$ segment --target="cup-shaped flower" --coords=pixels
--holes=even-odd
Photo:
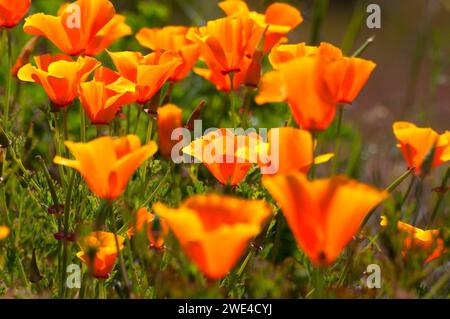
[[[214,279],[222,278],[231,270],[242,255],[248,245],[249,240],[260,232],[262,224],[271,213],[269,206],[264,201],[240,199],[226,196],[214,195],[195,195],[186,200],[178,209],[172,209],[161,203],[156,203],[153,208],[156,214],[165,219],[187,255],[207,277]]]
[[[308,46],[304,43],[280,45],[274,48],[269,55],[269,60],[274,68],[278,68],[280,64],[287,62],[296,58],[308,56],[318,56],[326,62],[331,62],[328,67],[324,69],[324,77],[328,87],[335,100],[339,103],[352,103],[363,87],[376,67],[376,64],[372,61],[356,57],[345,57],[340,49],[328,43],[322,42],[319,47],[313,46]]]
[[[136,101],[141,104],[146,104],[155,95],[174,73],[179,65],[180,65],[184,62],[176,51],[166,51],[160,54],[160,53],[155,52],[145,56],[138,52],[125,51],[123,52],[108,52],[114,64],[121,75],[136,84]]]
[[[0,0],[0,27],[11,28],[17,25],[27,12],[31,4],[31,0],[16,0],[12,1],[8,0]]]
[[[127,234],[129,238],[133,236],[138,232],[145,230],[146,232],[147,238],[150,243],[150,246],[155,248],[160,249],[164,247],[164,237],[169,233],[169,227],[166,221],[158,216],[148,212],[146,208],[141,208],[136,212],[135,221],[133,225],[128,229]]]
[[[195,140],[189,145],[183,148],[183,153],[192,156],[195,161],[203,163],[219,182],[225,185],[235,186],[242,181],[253,164],[257,162],[258,145],[262,142],[257,134],[243,135],[235,135],[232,131],[225,129],[218,129],[207,134]]]
[[[142,146],[139,138],[135,135],[129,135],[125,137],[115,139],[109,136],[101,137],[87,143],[78,143],[67,141],[65,143],[76,160],[67,159],[57,156],[54,159],[54,163],[67,166],[76,169],[83,177],[92,191],[100,198],[112,200],[121,195],[124,191],[131,176],[140,165],[157,151],[157,145],[153,141],[146,145]]]
[[[445,247],[443,239],[440,236],[440,232],[438,229],[426,230],[421,229],[401,221],[397,221],[397,230],[405,236],[402,253],[403,256],[406,257],[408,253],[418,250],[424,252],[428,253],[428,255],[424,261],[425,262],[429,262],[438,258],[445,252]],[[380,225],[384,227],[388,226],[388,220],[385,216],[381,216],[381,220]]]
[[[0,226],[0,240],[2,240],[8,237],[10,233],[10,229],[6,226]]]
[[[119,250],[123,250],[124,237],[109,232],[97,231],[98,232],[93,232],[82,238],[79,243],[81,250],[77,253],[77,257],[81,259],[88,267],[94,277],[99,278],[108,278],[114,266],[118,254],[116,240],[117,235]]]
[[[63,5],[60,9],[57,16],[47,15],[42,13],[38,13],[26,18],[24,26],[24,31],[30,34],[42,36],[50,40],[54,45],[67,54],[72,55],[95,55],[118,38],[131,33],[131,29],[123,23],[123,17],[116,16],[113,4],[107,0],[79,0],[72,3]]]
[[[200,47],[203,58],[208,67],[212,70],[217,70],[225,75],[231,73],[237,73],[242,71],[242,64],[247,54],[251,55],[257,42],[253,42],[253,38],[257,29],[256,24],[251,18],[240,18],[228,17],[210,21],[203,27],[190,29],[187,34],[187,38],[198,44]]]
[[[260,144],[258,151],[258,164],[262,167],[272,167],[261,173],[266,175],[283,174],[287,174],[293,172],[301,172],[306,174],[312,165],[313,161],[313,138],[310,132],[300,129],[289,127],[282,127],[270,129],[267,136],[267,143]],[[320,164],[326,162],[333,157],[333,154],[329,153],[320,155],[314,158],[314,164]]]
[[[234,17],[249,17],[257,24],[258,28],[257,34],[255,37],[256,42],[261,37],[266,29],[267,28],[264,40],[264,52],[268,52],[272,47],[281,42],[287,42],[285,35],[302,23],[303,19],[299,10],[285,3],[272,3],[266,10],[264,14],[259,13],[254,11],[250,11],[245,1],[237,0],[227,0],[219,3],[219,7],[229,16]]]
[[[40,84],[43,88],[51,101],[56,106],[61,107],[65,107],[71,104],[75,99],[77,95],[78,85],[86,80],[89,76],[101,63],[95,59],[90,57],[79,57],[75,62],[71,58],[62,54],[54,56],[45,55],[34,57],[36,65],[27,64],[18,70],[18,78],[23,81],[30,82],[34,82]]]
[[[183,26],[167,26],[162,28],[143,28],[137,33],[136,38],[141,45],[156,52],[175,51],[179,54],[183,61],[183,62],[169,78],[170,81],[181,81],[186,77],[198,59],[200,54],[199,46],[192,41],[186,38],[186,35],[190,28]]]
[[[303,129],[320,131],[326,129],[331,123],[335,114],[337,103],[352,103],[363,87],[376,65],[371,61],[353,57],[345,57],[339,49],[327,43],[323,43],[318,47],[307,46],[303,43],[293,45],[281,45],[274,48],[269,56],[271,63],[276,70],[266,73],[261,80],[260,93],[255,100],[259,105],[268,102],[288,102],[290,106],[296,121]]]
[[[299,246],[316,266],[326,266],[332,264],[357,231],[366,215],[375,207],[387,197],[387,193],[344,177],[336,177],[328,179],[309,181],[304,174],[298,172],[285,175],[266,176],[262,179],[264,185],[275,199],[280,206],[292,232]]]
[[[422,128],[418,127],[412,123],[406,122],[395,122],[393,125],[393,131],[398,141],[405,161],[409,168],[415,168],[415,174],[427,173],[432,168],[440,165],[445,162],[450,161],[450,130],[442,134],[439,134],[430,128]]]
[[[129,104],[135,101],[135,84],[129,80],[123,77],[119,74],[105,67],[99,67],[94,74],[94,80],[89,82],[81,83],[79,87],[79,97],[82,105],[92,124],[107,124],[111,122],[122,106]]]
[[[172,139],[172,134],[175,129],[182,127],[182,109],[177,106],[173,104],[167,104],[157,109],[157,119],[159,142],[159,152],[166,158],[171,158],[171,154],[172,148],[181,140],[177,139]]]

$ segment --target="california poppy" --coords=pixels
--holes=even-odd
[[[187,255],[207,277],[217,279],[226,275],[238,261],[248,245],[249,240],[260,232],[262,224],[271,213],[269,206],[264,201],[254,200],[247,200],[217,195],[196,195],[189,198],[177,209],[172,209],[161,203],[157,203],[152,207],[158,215],[165,219]]]
[[[157,109],[157,122],[158,126],[159,146],[159,150],[162,155],[167,158],[171,158],[171,153],[173,146],[179,142],[179,140],[172,140],[172,133],[176,128],[181,128],[182,124],[182,110],[178,106],[171,104],[167,104]]]
[[[268,52],[273,46],[281,42],[287,42],[285,35],[302,23],[303,19],[299,10],[288,4],[284,3],[272,3],[266,10],[264,14],[262,14],[252,11],[250,11],[245,1],[237,0],[227,0],[219,3],[219,7],[230,17],[249,17],[257,24],[258,28],[257,36],[255,38],[256,42],[261,37],[265,29],[267,28],[264,41],[265,43],[264,52]]]
[[[128,229],[127,234],[129,238],[133,236],[144,229],[146,230],[146,234],[151,246],[155,248],[160,249],[164,246],[164,238],[168,233],[169,230],[167,222],[165,220],[158,217],[153,214],[148,212],[146,208],[142,208],[137,211],[135,223]]]
[[[286,101],[289,105],[295,121],[303,129],[310,131],[322,131],[329,127],[333,120],[336,113],[336,107],[337,103],[325,82],[324,73],[326,65],[320,58],[314,57],[301,57],[282,64],[277,70],[271,71],[263,75],[260,85],[260,91],[255,100],[259,104],[270,102],[281,102]]]
[[[260,93],[255,100],[259,105],[268,102],[288,102],[297,124],[303,128],[312,131],[320,131],[326,129],[331,123],[336,112],[336,104],[341,103],[352,103],[368,79],[376,65],[371,61],[358,58],[343,56],[340,49],[324,42],[318,47],[311,47],[301,43],[296,45],[281,45],[274,48],[269,56],[271,62],[276,70],[266,73],[261,80]]]
[[[299,246],[314,264],[320,266],[331,265],[358,229],[365,216],[377,205],[387,197],[387,193],[345,177],[336,177],[329,179],[322,179],[311,181],[301,172],[284,175],[266,176],[262,179],[264,185],[279,204],[294,236]]]
[[[412,123],[406,122],[395,122],[393,125],[393,130],[403,154],[403,156],[409,168],[415,168],[415,173],[418,174],[423,173],[423,166],[426,161],[431,166],[426,168],[428,171],[431,167],[435,167],[445,162],[450,161],[450,130],[440,135],[430,128],[420,128]]]
[[[428,257],[423,262],[429,262],[441,256],[445,251],[444,243],[443,239],[439,237],[440,231],[436,229],[430,230],[423,230],[398,220],[397,225],[397,230],[407,237],[404,239],[402,255],[406,256],[408,252],[416,249],[424,251],[429,253]],[[386,216],[381,216],[381,220],[380,225],[386,227],[388,223]]]
[[[69,57],[61,54],[54,56],[45,55],[34,57],[37,67],[28,64],[22,67],[18,73],[18,78],[23,81],[30,82],[35,82],[41,85],[54,105],[60,107],[64,107],[72,103],[76,97],[78,85],[86,80],[91,73],[100,65],[100,62],[93,58],[89,57],[79,57],[75,62]]]
[[[108,52],[113,62],[120,74],[136,84],[136,90],[137,94],[136,101],[141,104],[146,104],[161,88],[164,84],[174,73],[179,65],[184,63],[176,51],[166,51],[161,54],[155,52],[145,56],[138,52],[124,51],[126,52]]]
[[[123,250],[124,237],[108,232],[98,231],[91,233],[82,239],[79,244],[82,250],[77,253],[77,257],[81,259],[89,268],[95,278],[108,278],[114,266],[118,254],[117,247],[119,245],[119,250]],[[118,244],[116,242],[116,235]]]
[[[286,174],[299,171],[306,174],[309,170],[313,162],[312,147],[313,149],[313,139],[310,132],[300,129],[289,127],[282,127],[270,129],[267,138],[267,143],[260,144],[259,151],[258,162],[261,167],[268,169],[261,172],[264,174],[270,175],[277,174]],[[333,154],[324,154],[318,156],[314,159],[314,163],[318,164],[326,162],[333,157]]]
[[[220,129],[209,133],[195,140],[189,145],[183,148],[183,153],[195,157],[193,158],[204,164],[221,184],[235,186],[243,180],[253,163],[257,163],[257,146],[261,142],[259,136],[255,135],[235,135],[232,131],[225,129]]]
[[[113,4],[107,0],[79,0],[69,4],[63,5],[59,11],[57,16],[48,15],[41,13],[35,14],[27,18],[24,25],[24,31],[30,34],[42,36],[48,38],[54,45],[67,54],[72,55],[79,55],[96,54],[116,39],[127,34],[131,33],[130,28],[123,23],[123,17],[115,15],[115,10]]]
[[[161,53],[165,51],[177,51],[184,62],[180,65],[169,79],[171,81],[182,81],[188,74],[198,59],[199,55],[200,55],[199,46],[192,41],[186,38],[186,35],[189,30],[189,27],[179,26],[168,26],[161,28],[143,28],[137,33],[136,38],[142,46]]]
[[[345,57],[340,49],[328,43],[322,42],[318,47],[312,46],[308,46],[304,43],[294,44],[280,45],[274,48],[269,55],[269,59],[273,67],[276,68],[281,64],[299,57],[312,56],[317,56],[326,62],[331,62],[324,70],[324,77],[327,85],[336,102],[341,103],[352,103],[377,65],[372,61],[356,57]]]
[[[93,81],[81,83],[79,89],[79,97],[82,105],[92,124],[106,124],[110,123],[122,106],[132,103],[135,99],[135,84],[121,76],[121,75],[105,67],[100,67],[95,72]]]
[[[246,55],[251,54],[254,48],[252,40],[256,31],[257,31],[255,22],[249,18],[228,18],[223,18],[211,21],[208,21],[207,25],[203,27],[190,29],[186,37],[200,46],[203,59],[209,68],[213,71],[217,70],[224,75],[232,73],[237,73],[242,71],[242,64]]]
[[[6,226],[0,226],[0,240],[2,240],[9,236],[10,232],[10,229]]]
[[[157,145],[153,141],[143,147],[137,135],[128,135],[128,136],[116,139],[109,136],[101,137],[87,143],[78,143],[67,141],[65,143],[75,158],[75,160],[66,159],[58,156],[54,157],[54,163],[67,166],[76,169],[82,175],[92,191],[99,197],[103,199],[115,199],[123,193],[131,176],[140,165],[157,151]]]
[[[18,24],[20,20],[24,17],[28,10],[31,4],[31,0],[13,0],[15,1],[7,0],[0,0],[0,27],[11,28]]]

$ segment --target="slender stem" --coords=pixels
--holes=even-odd
[[[107,296],[105,286],[105,279],[100,278],[98,281],[98,298],[101,299],[107,299]]]
[[[163,105],[166,104],[171,103],[172,99],[172,95],[175,84],[175,81],[170,81],[169,84],[166,94],[165,99],[164,97]]]
[[[54,139],[55,143],[56,153],[58,156],[62,156],[62,145],[61,140],[59,120],[58,116],[59,112],[55,112],[57,113],[54,113]],[[66,179],[65,175],[64,168],[62,165],[58,165],[58,168],[61,180],[62,185],[66,185]]]
[[[152,193],[147,199],[147,200],[140,205],[140,207],[144,207],[151,203],[154,198],[159,191],[162,186],[167,180],[170,175],[170,174],[172,167],[172,161],[171,163],[165,174],[155,189]]]
[[[81,142],[86,142],[86,118],[84,109],[80,102],[80,134]]]
[[[136,122],[134,130],[134,134],[137,134],[139,126],[140,119],[142,111],[142,107],[140,106],[139,106],[137,111]]]
[[[445,194],[447,190],[447,184],[450,177],[450,167],[447,169],[443,179],[440,187],[440,191],[438,194],[438,198],[434,207],[433,211],[431,215],[431,223],[434,222],[438,212],[443,200]]]
[[[414,175],[410,178],[410,182],[406,191],[403,197],[399,206],[399,209],[401,209],[406,201],[411,191],[415,181],[415,177]]]
[[[365,43],[352,54],[352,57],[357,57],[361,55],[374,40],[374,36],[372,36],[366,40]]]
[[[332,166],[332,176],[336,175],[336,171],[338,163],[339,151],[340,147],[340,143],[341,131],[343,115],[343,110],[344,106],[339,104],[338,109],[338,120],[337,125],[336,138],[334,150],[334,156]]]
[[[130,133],[129,132],[130,126],[131,115],[132,105],[130,105],[127,107],[126,120],[126,134]]]
[[[62,117],[62,128],[63,132],[62,133],[64,140],[65,141],[69,140],[68,136],[68,132],[67,109],[65,106],[61,111]]]
[[[391,193],[407,178],[414,170],[414,168],[410,168],[412,169],[409,169],[396,179],[385,189],[387,192]]]
[[[12,46],[11,33],[12,32],[7,29],[6,28],[7,40],[7,45],[8,49],[7,56],[8,57],[7,62],[8,68],[6,74],[7,80],[7,84],[5,97],[5,101],[3,111],[3,125],[5,130],[8,131],[9,119],[10,97],[11,93],[12,81],[12,76],[10,71],[12,67]]]
[[[75,182],[76,171],[73,169],[70,179],[66,194],[65,202],[64,207],[64,216],[63,231],[65,237],[69,232],[69,226],[72,195]],[[63,257],[61,273],[60,292],[60,297],[63,298],[65,297],[66,287],[66,272],[68,252],[68,242],[63,237]]]

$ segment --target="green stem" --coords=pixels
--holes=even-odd
[[[232,124],[234,128],[237,128],[237,119],[235,101],[235,97],[234,78],[234,72],[230,72],[229,74],[230,82],[230,91],[229,95],[230,103],[230,113]]]
[[[80,134],[81,142],[86,142],[86,118],[84,109],[80,102]]]
[[[101,299],[107,299],[107,295],[105,287],[105,279],[101,279],[103,278],[99,279],[98,280],[98,298]]]
[[[315,153],[317,138],[317,134],[316,132],[312,132],[312,162],[310,172],[310,179],[313,180],[314,180],[315,176],[316,165],[315,164]]]
[[[338,160],[340,145],[341,130],[342,124],[343,114],[343,110],[344,106],[339,104],[338,109],[338,120],[337,125],[336,138],[334,152],[334,156],[332,166],[332,175],[333,177],[336,173],[337,166],[338,164]]]
[[[321,27],[328,8],[329,2],[328,0],[316,0],[315,2],[314,0],[313,14],[312,23],[311,36],[311,40],[310,38],[311,45],[316,45],[319,43],[320,33]]]
[[[69,232],[70,213],[71,207],[72,195],[75,182],[76,171],[73,169],[70,179],[66,194],[65,202],[64,207],[64,219],[63,228],[64,236],[66,236]],[[63,298],[65,297],[66,287],[66,269],[68,260],[68,244],[67,240],[63,237],[63,247],[62,268],[60,269],[61,273],[60,292],[60,297]]]
[[[362,46],[355,51],[352,55],[352,57],[357,57],[361,55],[374,40],[374,36],[368,38]]]
[[[64,139],[64,141],[68,141],[69,140],[68,136],[68,132],[67,109],[65,106],[61,111],[62,115],[62,131],[63,129],[62,135]]]
[[[438,198],[434,207],[433,211],[431,215],[431,223],[434,222],[438,212],[443,200],[445,194],[447,190],[447,184],[450,177],[450,167],[447,169],[443,179],[440,187],[440,191],[438,194]]]
[[[155,189],[146,201],[145,201],[138,207],[145,207],[152,202],[152,201],[156,195],[159,191],[162,186],[167,180],[170,175],[170,174],[172,167],[172,161],[171,163],[165,174]]]
[[[9,122],[9,115],[10,99],[12,83],[12,76],[10,71],[12,67],[12,46],[11,33],[12,32],[7,29],[6,28],[7,40],[7,47],[8,51],[7,53],[8,61],[7,59],[8,66],[6,74],[7,80],[7,84],[5,97],[5,101],[3,111],[3,124],[4,128],[7,132],[8,128]]]

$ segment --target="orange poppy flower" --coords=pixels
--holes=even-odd
[[[135,224],[128,229],[127,234],[129,238],[135,235],[136,233],[142,231],[145,227],[147,236],[151,246],[152,247],[159,249],[163,248],[164,244],[164,236],[168,235],[169,228],[167,223],[164,219],[158,218],[153,214],[148,212],[145,208],[142,208],[137,211]]]
[[[190,28],[181,26],[168,26],[163,28],[143,28],[137,33],[136,38],[142,46],[161,53],[165,51],[177,51],[184,62],[180,65],[169,79],[171,81],[182,81],[188,74],[200,56],[199,46],[185,37]]]
[[[322,42],[319,47],[312,46],[308,46],[304,43],[283,45],[280,45],[274,48],[269,55],[269,59],[273,67],[276,68],[281,64],[299,57],[312,56],[317,56],[323,59],[327,62],[331,62],[325,70],[324,77],[327,85],[336,102],[341,103],[352,103],[361,90],[376,66],[374,62],[365,59],[354,57],[345,57],[340,49],[328,43]]]
[[[65,143],[76,160],[71,160],[56,156],[54,159],[54,163],[67,166],[75,169],[80,172],[92,191],[99,197],[103,199],[115,199],[123,193],[131,176],[140,165],[157,151],[157,146],[153,141],[142,147],[139,138],[135,135],[128,135],[128,136],[116,139],[109,136],[101,137],[87,143],[78,143],[67,141]]]
[[[138,52],[125,51],[123,52],[108,52],[115,66],[122,76],[135,83],[136,85],[137,96],[136,101],[141,104],[146,104],[161,88],[164,84],[174,73],[179,65],[181,65],[183,62],[179,55],[174,51],[167,51],[161,54],[155,52],[145,56]]]
[[[222,278],[232,269],[244,252],[250,239],[260,232],[262,224],[271,213],[269,206],[264,201],[246,200],[226,196],[214,195],[195,195],[188,199],[177,209],[170,208],[161,203],[156,203],[153,208],[158,215],[165,219],[187,255],[207,277],[214,279]]]
[[[115,10],[113,4],[107,0],[79,0],[69,4],[63,5],[56,16],[47,15],[42,13],[35,14],[27,18],[24,27],[24,31],[30,34],[42,36],[48,38],[54,45],[67,54],[72,55],[85,55],[98,53],[118,38],[131,33],[131,29],[123,23],[123,17],[115,15]]]
[[[333,263],[358,229],[361,223],[369,211],[375,207],[387,197],[387,193],[349,179],[345,177],[309,181],[304,174],[297,172],[286,175],[267,176],[263,177],[263,184],[279,204],[294,236],[299,246],[314,264],[320,266],[325,266]]]
[[[80,247],[82,250],[77,253],[77,257],[81,259],[89,268],[95,278],[108,278],[114,266],[118,254],[115,236],[116,236],[114,233],[98,231],[89,234],[80,241]],[[117,239],[119,248],[121,250],[123,249],[124,237],[117,235]]]
[[[336,102],[325,82],[323,75],[326,64],[316,57],[302,57],[290,61],[280,65],[278,70],[268,72],[261,78],[260,91],[255,100],[258,104],[263,104],[269,102],[288,102],[295,121],[303,129],[310,131],[322,131],[329,127],[333,120],[336,113]]]
[[[69,57],[61,54],[54,56],[45,55],[34,57],[37,67],[28,64],[22,67],[18,73],[18,78],[23,81],[37,83],[41,85],[54,105],[60,107],[65,107],[73,102],[77,95],[78,85],[86,80],[91,73],[100,65],[100,62],[93,58],[89,57],[79,57],[75,62]]]
[[[399,231],[407,236],[404,241],[404,244],[402,253],[405,258],[410,250],[418,249],[426,252],[430,252],[430,254],[425,260],[425,262],[429,262],[440,257],[445,251],[444,243],[443,239],[439,237],[440,231],[436,229],[430,230],[423,230],[406,223],[399,221],[397,223],[397,228]],[[381,220],[380,225],[386,227],[388,223],[386,216],[381,216]]]
[[[0,226],[0,240],[2,240],[8,237],[10,233],[10,229],[6,226]]]
[[[172,140],[172,134],[173,130],[177,129],[182,127],[182,109],[175,105],[171,104],[166,105],[158,108],[157,111],[157,118],[159,141],[159,150],[162,155],[167,158],[171,158],[171,153],[173,146],[179,142],[179,140]]]
[[[237,0],[227,0],[219,3],[219,7],[229,16],[234,17],[247,17],[252,19],[257,24],[258,28],[257,36],[255,36],[256,42],[262,36],[265,29],[267,28],[267,30],[264,41],[265,42],[264,53],[268,52],[272,47],[281,42],[287,42],[285,35],[302,23],[303,19],[300,12],[292,6],[285,3],[272,3],[266,10],[264,15],[253,11],[250,11],[245,1]]]
[[[223,18],[207,22],[206,26],[198,28],[193,28],[189,30],[186,37],[199,45],[204,61],[211,70],[217,70],[224,75],[234,72],[238,73],[242,71],[242,66],[245,56],[252,53],[257,43],[252,40],[256,31],[256,25],[253,20],[246,18]]]
[[[82,105],[92,124],[107,124],[111,122],[122,106],[129,104],[135,101],[135,84],[121,76],[121,75],[105,67],[99,67],[94,74],[94,80],[89,82],[81,83],[79,89],[79,97]]]
[[[269,130],[267,138],[267,143],[260,144],[258,160],[259,166],[268,170],[262,170],[263,175],[286,174],[299,171],[306,174],[309,170],[313,161],[312,151],[313,143],[313,139],[311,133],[304,130],[291,127],[282,127]],[[329,153],[315,157],[314,162],[316,164],[325,163],[335,155]]]
[[[12,1],[8,0],[0,0],[0,27],[11,28],[17,25],[21,19],[25,16],[31,4],[31,0],[16,0]]]
[[[395,122],[393,125],[393,130],[401,148],[404,158],[409,168],[415,167],[415,174],[426,173],[421,171],[421,169],[428,156],[434,155],[430,162],[431,166],[427,169],[438,166],[445,162],[450,161],[450,130],[440,135],[430,128],[420,128],[412,123],[406,122]]]
[[[220,129],[209,133],[195,140],[189,145],[183,148],[183,153],[194,157],[195,160],[204,164],[221,184],[235,186],[243,180],[253,163],[257,163],[257,148],[260,141],[259,136],[255,135],[234,135],[234,133],[226,129]]]

